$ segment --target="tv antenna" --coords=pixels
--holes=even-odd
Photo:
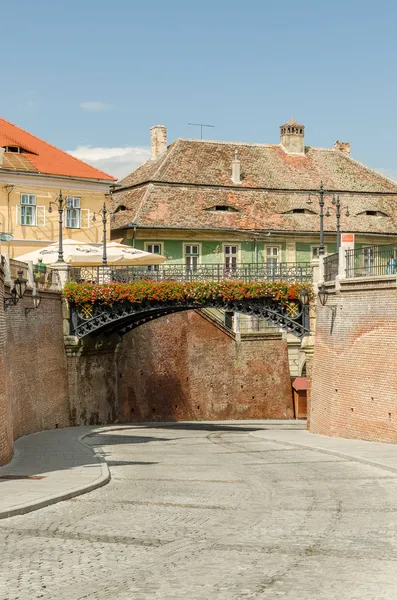
[[[216,126],[205,124],[198,123],[200,124],[194,123],[188,123],[189,126],[195,126],[200,127],[201,134],[200,138],[202,141],[203,137],[203,128],[206,127],[210,128],[214,128]]]

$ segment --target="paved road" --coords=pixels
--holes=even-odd
[[[10,518],[0,522],[0,600],[32,600],[38,598],[57,600],[142,600],[146,599],[201,600],[267,599],[304,600],[384,600],[397,598],[397,475],[378,468],[322,453],[254,437],[243,427],[201,426],[197,424],[189,427],[133,428],[105,431],[88,438],[92,445],[101,446],[112,470],[112,480],[106,487],[30,514]]]

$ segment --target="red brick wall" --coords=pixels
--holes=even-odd
[[[312,378],[310,431],[327,435],[383,441],[397,441],[397,294],[395,281],[386,285],[380,281],[367,288],[358,284],[344,285],[340,294],[330,297],[326,307],[318,306]],[[328,306],[336,306],[336,315],[332,335],[330,331],[332,312]]]
[[[118,356],[118,374],[119,419],[123,421],[140,420],[162,420],[288,418],[293,418],[292,398],[286,342],[279,339],[246,341],[236,344],[235,340],[193,310],[164,317],[141,326],[124,337]]]
[[[66,359],[64,350],[61,303],[60,293],[41,291],[42,301],[38,309],[25,314],[25,307],[33,306],[29,291],[17,305],[10,307],[5,311],[3,305],[4,287],[1,273],[0,280],[0,464],[7,462],[12,454],[12,441],[23,435],[47,429],[66,426],[70,424],[66,369]]]
[[[4,307],[4,271],[0,265],[0,464],[5,464],[11,459],[13,451],[13,441],[11,417],[11,412],[6,390],[6,369],[7,347],[7,331]]]

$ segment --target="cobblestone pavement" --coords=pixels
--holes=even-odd
[[[155,599],[223,600],[246,599],[325,600],[384,600],[397,599],[397,476],[379,468],[315,451],[254,437],[243,427],[193,425],[158,428],[136,427],[105,430],[88,438],[92,445],[101,447],[112,471],[112,481],[105,487],[29,514],[0,521],[0,600],[32,600],[38,598],[57,600],[132,600]]]

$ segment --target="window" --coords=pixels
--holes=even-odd
[[[153,244],[150,243],[146,245],[146,251],[155,254],[161,254],[161,244],[157,243],[153,243]]]
[[[17,205],[16,210],[16,223],[22,226],[45,226],[45,206],[36,206],[36,195],[32,194],[20,194],[20,205]]]
[[[199,245],[195,244],[196,245],[185,245],[185,263],[188,270],[196,271],[198,266],[199,260]]]
[[[151,253],[154,254],[161,254],[161,243],[147,243],[146,246],[146,251]],[[153,271],[151,270],[158,271],[159,269],[159,265],[150,265],[147,267],[149,271]]]
[[[269,266],[277,267],[278,266],[279,258],[279,247],[275,247],[267,246],[266,249],[266,264]]]
[[[66,228],[72,228],[77,229],[81,227],[81,212],[80,201],[81,201],[80,197],[68,196],[66,199]]]
[[[311,246],[311,260],[318,260],[319,258],[319,251],[320,247],[318,246]],[[325,246],[324,249],[324,256],[328,254],[327,246]]]
[[[205,210],[212,212],[218,211],[229,212],[234,212],[232,213],[239,212],[239,211],[233,207],[228,205],[215,205]]]
[[[375,210],[367,210],[365,211],[360,213],[359,212],[357,216],[365,215],[367,216],[384,217],[388,217],[389,215],[381,211]]]
[[[290,214],[308,214],[313,215],[317,214],[313,211],[306,208],[294,208],[281,214],[283,214],[289,215]]]
[[[364,266],[365,274],[370,274],[374,272],[375,255],[374,248],[368,247],[364,249]]]
[[[32,226],[36,225],[36,196],[32,194],[21,194],[21,198],[20,213],[20,224],[26,226]]]
[[[238,246],[236,245],[225,245],[224,248],[224,255],[225,265],[226,269],[236,269],[237,267],[238,255]]]

